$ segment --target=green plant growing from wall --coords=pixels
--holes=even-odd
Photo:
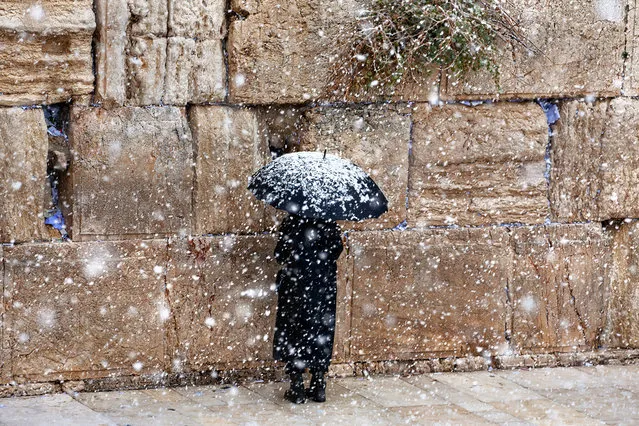
[[[332,89],[334,93],[346,96],[353,92],[378,86],[385,91],[391,90],[404,80],[417,79],[437,68],[455,78],[462,77],[470,71],[488,70],[497,83],[499,72],[496,59],[498,40],[522,46],[529,47],[516,22],[508,13],[503,0],[373,0],[368,9],[364,11],[352,27],[348,29],[347,42],[335,63]]]

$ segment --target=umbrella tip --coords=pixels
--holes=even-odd
[[[323,159],[325,159],[326,158],[327,150],[326,148],[324,151]]]

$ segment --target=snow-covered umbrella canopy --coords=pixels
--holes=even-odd
[[[299,152],[283,155],[260,169],[251,178],[248,187],[257,198],[264,201],[277,208],[302,217],[330,220],[347,220],[356,221],[378,217],[387,211],[387,199],[372,178],[361,168],[346,160],[333,155],[317,152]]]

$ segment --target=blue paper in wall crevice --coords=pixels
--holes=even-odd
[[[556,104],[548,101],[540,100],[539,104],[545,112],[547,120],[549,126],[554,124],[560,119],[560,115],[559,110]]]

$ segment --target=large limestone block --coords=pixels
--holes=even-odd
[[[270,155],[267,142],[261,135],[256,114],[253,110],[213,106],[207,107],[201,106],[190,109],[189,119],[192,130],[196,153],[195,159],[196,183],[194,198],[194,229],[196,234],[214,234],[260,232],[273,226],[275,210],[253,196],[247,188],[249,178],[255,171],[268,162]]]
[[[14,241],[28,241],[45,238],[46,234],[44,227],[43,202],[45,194],[48,141],[46,126],[42,109],[0,108],[0,243]]]
[[[120,0],[98,0],[97,7],[103,6],[121,14],[125,14],[127,20],[130,26],[129,30],[132,35],[139,36],[146,36],[150,35],[161,36],[166,36],[169,13],[167,0],[128,0],[124,1]],[[117,20],[122,22],[122,19]]]
[[[352,233],[349,237],[353,295],[351,325],[351,358],[362,360],[416,359],[435,357],[499,354],[507,349],[505,336],[509,326],[508,322],[506,293],[512,260],[508,234],[505,228],[487,228],[483,229],[456,229],[424,231],[383,231]]]
[[[461,81],[448,77],[442,88],[444,99],[490,99],[498,96],[502,98],[527,99],[577,96],[593,94],[599,96],[615,96],[621,93],[624,60],[625,38],[624,10],[626,6],[626,0],[580,0],[568,1],[519,0],[511,3],[510,13],[521,29],[530,49],[523,49],[514,43],[502,43],[498,46],[499,56],[499,74],[496,85],[492,76],[487,72],[475,73]]]
[[[639,131],[639,101],[627,98],[618,98],[592,104],[576,101],[565,102],[560,109],[561,119],[558,123],[552,145],[551,160],[551,182],[550,193],[551,207],[554,220],[569,222],[574,221],[601,221],[612,218],[639,217],[639,147],[636,136]]]
[[[39,381],[66,380],[159,372],[164,369],[163,322],[168,316],[168,310],[164,297],[164,273],[166,266],[166,240],[144,242],[28,244],[5,248],[5,287],[4,292],[5,322],[3,345],[10,350],[12,359],[12,376],[19,381]]]
[[[99,0],[96,5],[97,16],[96,69],[96,99],[107,106],[124,105],[137,106],[167,104],[171,105],[223,101],[226,94],[225,82],[226,74],[221,40],[224,36],[224,14],[220,15],[220,9],[224,9],[224,1],[205,2],[170,0],[138,0],[134,1],[120,0],[113,1]],[[200,19],[187,25],[188,20],[196,16]]]
[[[163,100],[164,104],[183,105],[190,103],[205,103],[223,100],[226,94],[225,85],[226,71],[223,59],[222,43],[218,40],[198,40],[180,37],[173,37],[168,39],[168,45]]]
[[[608,230],[612,238],[612,261],[613,270],[610,291],[610,297],[607,304],[608,322],[605,335],[604,344],[611,347],[630,348],[639,348],[639,221],[629,221],[610,226]]]
[[[169,248],[170,262],[167,274],[167,289],[172,316],[168,333],[169,351],[174,371],[205,371],[225,363],[237,363],[268,360],[272,359],[272,341],[277,299],[274,289],[275,279],[279,267],[273,257],[276,240],[270,236],[241,237],[227,236],[172,241]]]
[[[232,10],[244,18],[232,21],[229,28],[228,50],[229,54],[229,94],[232,102],[255,104],[284,103],[300,103],[320,97],[330,77],[330,57],[335,53],[331,47],[339,34],[340,22],[353,20],[356,11],[351,0],[345,2],[297,0],[285,2],[270,0],[259,2],[248,0],[233,0],[231,4]]]
[[[85,95],[92,92],[94,79],[92,68],[92,35],[95,28],[95,22],[91,0],[47,0],[38,2],[19,0],[4,0],[0,6],[0,87],[0,105],[30,105],[34,104],[64,102],[75,96]]]
[[[168,0],[168,30],[170,36],[191,37],[195,37],[199,39],[221,39],[225,37],[226,33],[226,0]]]
[[[502,223],[542,223],[549,214],[548,209],[545,154],[548,137],[547,123],[544,113],[538,105],[530,103],[498,103],[470,107],[462,105],[448,105],[441,107],[433,107],[423,104],[418,105],[413,116],[414,123],[409,182],[409,202],[408,221],[410,226],[424,226],[449,224],[468,225],[478,225]]]
[[[193,153],[191,133],[183,110],[173,107],[130,108],[110,110],[95,108],[74,108],[72,112],[69,138],[74,157],[62,190],[63,206],[68,207],[66,214],[72,238],[76,240],[99,238],[123,238],[175,234],[189,234],[191,224],[191,197],[193,182]]]
[[[370,0],[326,0],[314,1],[308,0],[278,1],[232,0],[230,4],[235,16],[229,26],[228,48],[229,62],[229,97],[233,103],[262,104],[299,104],[319,99],[328,100],[346,100],[350,102],[366,102],[384,100],[426,100],[438,96],[439,74],[437,68],[430,68],[412,80],[407,80],[393,88],[384,87],[384,82],[374,87],[356,88],[346,94],[337,77],[344,71],[341,64],[351,59],[343,57],[349,38],[368,24],[360,19]]]
[[[300,151],[325,151],[349,160],[361,167],[374,179],[389,201],[389,211],[379,219],[366,221],[358,225],[358,229],[392,228],[406,220],[406,191],[408,183],[408,153],[410,141],[411,123],[408,117],[388,108],[372,106],[360,108],[317,108],[306,113],[306,123],[300,137]]]
[[[125,91],[130,102],[124,102],[128,105],[157,105],[161,103],[164,92],[164,85],[166,77],[167,49],[167,39],[163,38],[137,37],[131,37],[129,47],[130,54],[126,58],[126,67],[123,71],[123,78],[110,80],[109,83],[120,81],[124,84],[124,88],[117,91],[119,92]],[[106,78],[110,78],[107,73]]]
[[[512,344],[520,351],[541,353],[553,351],[568,351],[596,349],[605,321],[605,295],[610,269],[609,245],[600,224],[585,225],[565,225],[529,228],[513,228],[511,232],[515,256],[512,279],[509,283],[509,297],[513,307]]]

